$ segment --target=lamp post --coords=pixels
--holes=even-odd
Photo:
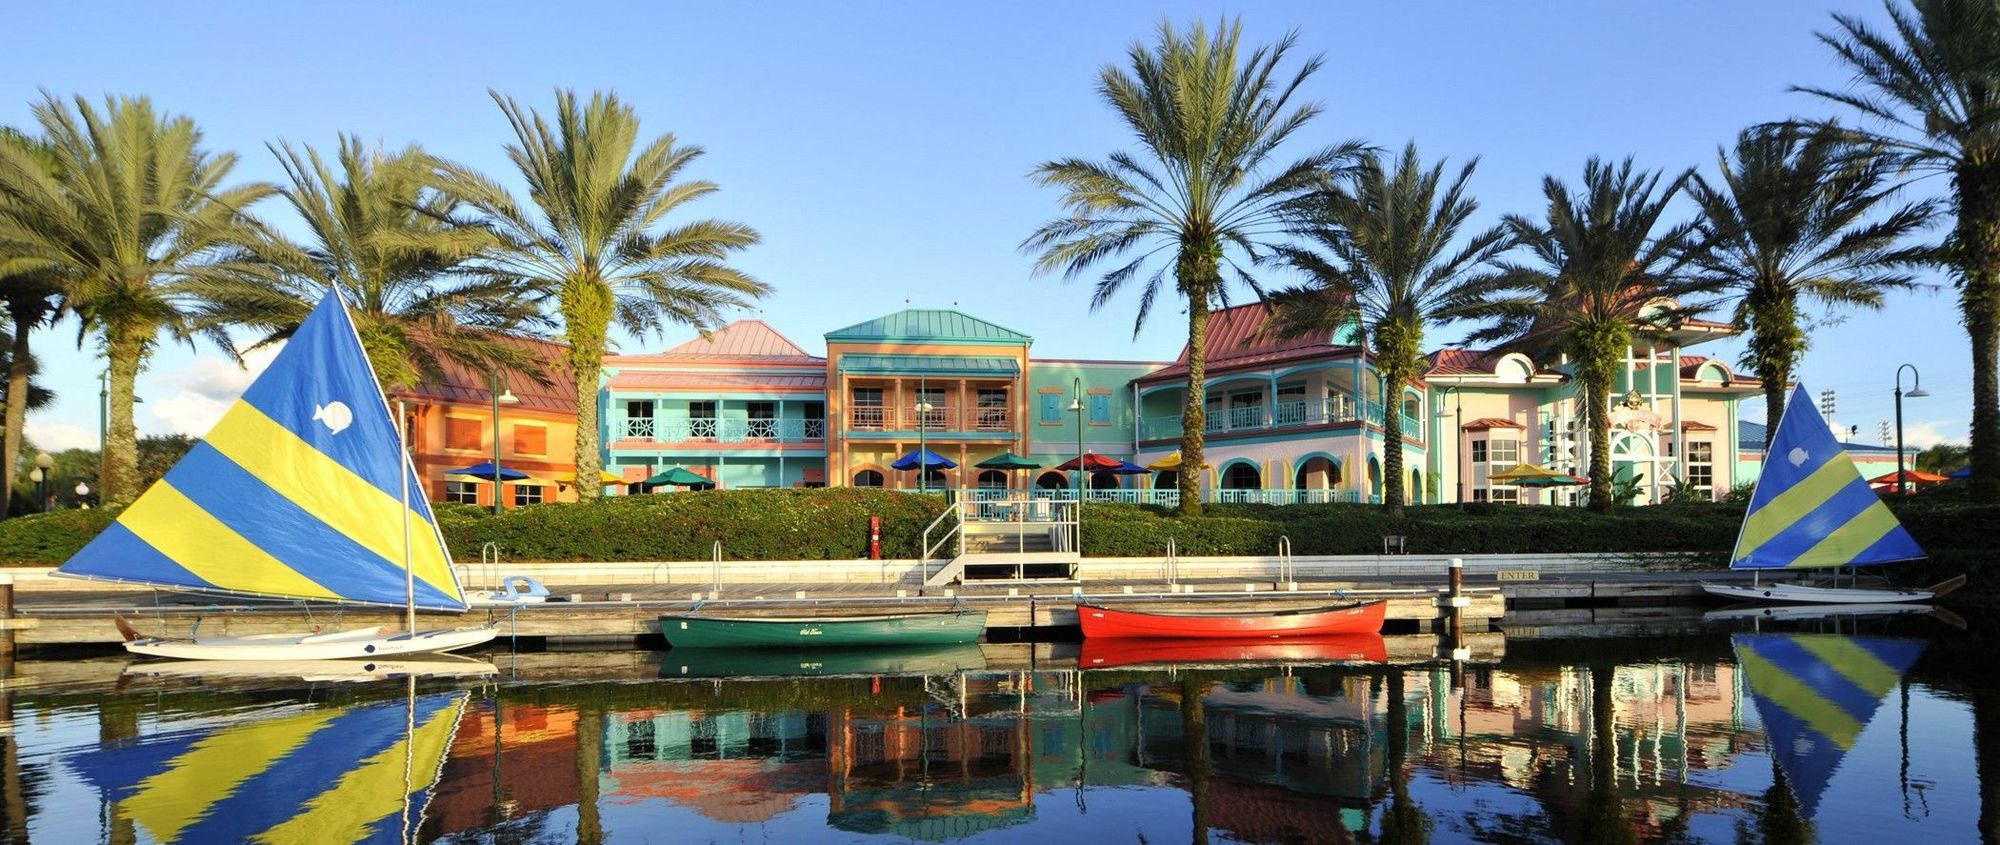
[[[1084,429],[1083,424],[1084,396],[1080,376],[1073,379],[1073,401],[1069,409],[1075,414],[1078,446],[1077,471],[1077,496],[1079,503],[1083,500],[1086,487],[1086,468],[1084,458]]]
[[[497,516],[502,510],[501,494],[502,490],[501,461],[501,404],[515,404],[520,401],[509,388],[502,392],[499,373],[495,371],[491,377],[492,388],[493,442],[492,468],[493,472],[493,511]]]
[[[1453,420],[1453,465],[1452,470],[1456,483],[1456,506],[1463,511],[1464,501],[1464,478],[1466,470],[1463,464],[1462,394],[1458,385],[1439,387],[1440,398],[1447,396],[1454,398],[1454,407],[1451,413]],[[1442,419],[1447,415],[1441,407],[1435,414],[1435,418]]]
[[[48,510],[46,483],[51,476],[54,459],[47,453],[43,452],[37,454],[35,458],[36,469],[31,473],[30,478],[37,486],[38,504],[38,510],[45,514]]]
[[[89,494],[90,489],[87,483],[80,481],[76,486],[73,491],[76,495],[79,508],[87,509],[89,507],[84,498]]]
[[[1897,460],[1897,494],[1899,499],[1907,496],[1907,480],[1905,467],[1902,407],[1902,400],[1906,395],[1911,398],[1921,398],[1930,395],[1920,387],[1920,373],[1914,365],[1904,363],[1896,370],[1895,391],[1895,413]],[[1902,389],[1901,374],[1904,369],[1910,370],[1913,378],[1912,388],[1907,393]]]
[[[919,437],[918,465],[917,470],[919,477],[919,494],[927,493],[927,476],[929,467],[927,443],[928,415],[934,408],[927,400],[927,380],[920,375],[917,401],[914,407]]]

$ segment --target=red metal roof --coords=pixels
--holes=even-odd
[[[1335,345],[1331,329],[1297,339],[1286,339],[1265,330],[1271,316],[1271,307],[1262,301],[1220,310],[1210,314],[1205,368],[1208,373],[1329,355],[1352,354],[1358,351],[1356,347]],[[1186,376],[1188,369],[1188,350],[1185,345],[1173,364],[1140,378],[1139,382],[1151,382]]]
[[[1681,427],[1683,431],[1702,431],[1711,432],[1720,430],[1716,426],[1699,421],[1687,420],[1682,420]]]
[[[727,391],[795,392],[824,392],[826,380],[825,375],[771,375],[716,372],[636,372],[628,371],[619,373],[611,378],[609,385],[612,389],[692,390],[707,389]]]
[[[1428,355],[1425,375],[1492,375],[1499,359],[1506,353],[1498,350],[1482,350],[1445,348]]]
[[[1463,425],[1463,431],[1481,431],[1500,428],[1524,429],[1524,426],[1511,420],[1500,418],[1480,418]]]
[[[653,361],[668,362],[737,362],[767,364],[782,364],[787,363],[823,365],[825,359],[812,355],[763,321],[756,319],[746,319],[733,322],[715,330],[706,337],[698,336],[660,353],[607,356],[606,365],[617,365]]]
[[[564,360],[568,347],[560,342],[502,334],[498,336],[506,343],[522,348],[544,364],[536,369],[549,383],[543,385],[525,373],[507,373],[502,380],[503,391],[511,391],[520,402],[512,407],[574,416],[577,411],[577,389],[575,377]],[[450,360],[441,362],[443,381],[421,383],[407,390],[396,391],[392,396],[421,401],[487,405],[492,401],[491,375],[487,370],[471,368]]]

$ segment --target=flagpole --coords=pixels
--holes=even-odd
[[[399,463],[399,474],[401,478],[401,497],[403,526],[404,566],[406,577],[406,630],[412,635],[416,634],[416,615],[414,599],[413,541],[411,536],[409,468],[407,459]],[[407,419],[404,399],[398,399],[396,403],[397,418],[396,425],[399,442],[399,454],[406,454],[408,443],[406,428]]]

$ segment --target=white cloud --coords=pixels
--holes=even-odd
[[[141,407],[154,424],[144,428],[147,432],[178,433],[200,436],[206,434],[241,394],[269,365],[280,346],[275,345],[246,354],[244,367],[224,358],[201,358],[178,370],[166,373],[153,381],[156,396],[147,398]]]
[[[99,436],[96,430],[73,424],[35,419],[31,417],[25,422],[25,436],[40,450],[52,452],[74,448],[95,449],[99,447]]]
[[[1906,448],[1920,449],[1946,442],[1965,442],[1967,433],[1963,422],[1957,421],[1935,421],[1904,422],[1903,437]],[[1887,445],[1893,446],[1893,440]]]

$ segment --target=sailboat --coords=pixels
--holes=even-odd
[[[55,571],[60,576],[151,585],[173,589],[406,608],[405,631],[376,626],[341,631],[225,637],[144,637],[118,618],[128,652],[179,659],[274,660],[365,658],[452,651],[486,643],[497,634],[491,625],[418,631],[416,609],[464,612],[467,605],[434,517],[422,495],[400,433],[338,290],[329,290],[275,358],[203,439],[100,534]]]
[[[416,695],[412,677],[405,699],[350,707],[318,706],[271,718],[209,720],[205,726],[110,742],[65,758],[65,764],[98,790],[110,815],[134,822],[152,841],[167,844],[229,842],[310,843],[417,842],[470,694],[460,691]]]
[[[1814,405],[1802,385],[1791,396],[1776,431],[1769,432],[1761,471],[1732,554],[1731,569],[1752,571],[1830,569],[1923,560],[1925,553],[1865,480]],[[1707,593],[1730,599],[1818,604],[1876,604],[1928,601],[1965,583],[1963,575],[1923,590],[1821,587],[1784,583],[1764,584],[1755,576],[1751,585],[1702,584]]]
[[[1924,651],[1924,641],[1889,637],[1796,633],[1762,633],[1733,635],[1732,647],[1769,740],[1769,749],[1806,818],[1810,818],[1844,757],[1852,751],[1882,703]]]

